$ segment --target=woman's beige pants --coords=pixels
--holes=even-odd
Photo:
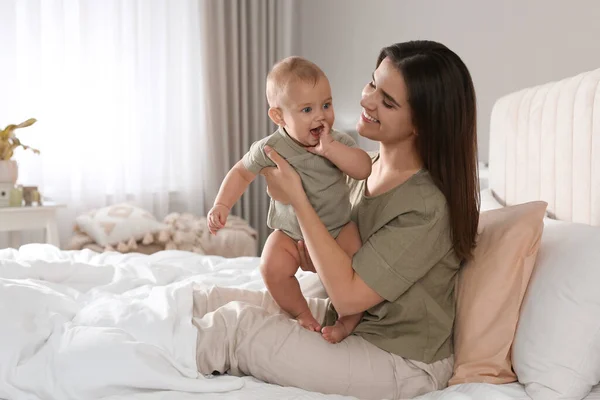
[[[267,292],[228,288],[214,287],[208,290],[194,290],[193,324],[198,328],[197,347],[197,365],[199,372],[206,375],[214,372],[229,373],[236,376],[251,375],[266,382],[329,394],[339,394],[353,396],[362,399],[410,399],[418,395],[446,387],[452,372],[453,357],[430,364],[407,360],[384,351],[357,336],[350,336],[338,344],[331,344],[324,340],[319,333],[306,330],[281,310]],[[323,322],[328,304],[327,299],[308,298],[308,304],[315,318]]]

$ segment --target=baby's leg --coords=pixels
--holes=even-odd
[[[285,311],[293,317],[304,327],[313,331],[319,332],[321,328],[319,323],[313,316],[309,309],[307,302],[302,293],[295,274],[299,266],[299,256],[295,241],[281,231],[276,230],[268,238],[262,253],[260,270],[265,283],[270,293],[281,309]]]
[[[352,258],[357,251],[362,247],[362,243],[357,225],[352,221],[351,221],[342,228],[336,239],[336,241],[341,248]]]
[[[338,319],[334,326],[330,326],[322,328],[322,335],[329,343],[337,343],[349,336],[359,323],[362,317],[362,313],[346,316],[345,316]],[[338,236],[336,241],[345,252],[352,258],[355,253],[359,250],[362,245],[358,229],[355,223],[351,221],[343,227]]]

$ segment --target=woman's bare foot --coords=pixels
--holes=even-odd
[[[299,324],[310,331],[319,332],[321,331],[321,326],[313,316],[309,309],[299,314],[296,318]]]
[[[339,320],[337,320],[334,326],[327,326],[322,329],[322,335],[324,339],[333,344],[338,343],[345,339],[350,333],[344,324]]]

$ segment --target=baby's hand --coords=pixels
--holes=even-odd
[[[312,153],[320,155],[327,158],[327,153],[331,144],[335,141],[331,133],[331,126],[326,122],[328,121],[322,120],[323,129],[319,137],[319,142],[316,146],[312,147],[308,147],[307,150]]]
[[[224,205],[220,204],[215,204],[211,209],[208,214],[207,218],[207,222],[209,230],[211,234],[215,234],[221,229],[225,226],[230,209]]]

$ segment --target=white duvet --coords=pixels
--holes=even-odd
[[[198,375],[195,364],[196,331],[191,323],[192,283],[263,289],[256,258],[225,259],[177,251],[167,251],[148,256],[136,254],[124,255],[116,253],[97,254],[90,251],[65,252],[48,245],[27,245],[18,250],[0,250],[0,399],[144,399],[148,400],[219,399],[350,399],[344,396],[325,395],[263,383],[255,379],[225,376],[208,378]],[[420,397],[421,400],[526,399],[519,386],[513,391],[486,385],[463,385]]]

